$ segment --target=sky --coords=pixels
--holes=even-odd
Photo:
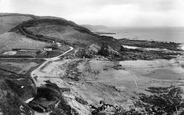
[[[0,0],[0,13],[18,13],[33,14],[41,16],[55,16],[64,18],[75,22],[79,24],[105,25],[108,26],[142,26],[140,27],[155,26],[163,27],[172,26],[184,26],[184,0]]]

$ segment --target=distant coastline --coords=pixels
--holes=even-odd
[[[113,34],[117,34],[113,32],[94,32],[94,33],[99,35],[104,34],[111,34],[109,35]]]
[[[159,28],[154,27],[142,28],[134,27],[130,27],[114,28],[110,28],[109,26],[109,28],[93,30],[93,32],[97,32],[104,33],[103,35],[108,35],[113,37],[117,39],[125,38],[137,40],[149,40],[154,41],[169,42],[184,43],[184,38],[183,40],[184,32],[184,27],[157,27]],[[106,33],[117,33],[115,34],[104,34]]]

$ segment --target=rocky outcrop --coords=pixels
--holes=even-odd
[[[105,57],[118,55],[118,52],[116,51],[108,44],[103,43],[99,51],[98,52],[99,55],[105,56]]]
[[[87,48],[86,49],[82,48],[78,48],[75,52],[75,56],[82,58],[84,57],[86,58],[90,58],[98,56],[108,57],[106,58],[111,57],[118,56],[120,55],[118,51],[114,50],[109,44],[104,43],[102,44],[93,44],[91,45]]]
[[[87,50],[87,53],[92,55],[96,55],[99,51],[101,48],[101,46],[97,44],[93,44],[89,46]]]

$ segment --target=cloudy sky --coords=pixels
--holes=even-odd
[[[96,25],[119,26],[184,26],[184,0],[0,0],[0,12],[5,12],[26,13],[38,15],[46,15],[62,17],[66,19],[71,20],[79,24],[92,24]]]

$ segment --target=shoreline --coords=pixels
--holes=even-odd
[[[111,34],[109,35],[113,34],[117,34],[113,32],[94,32],[95,34],[102,35],[106,35],[106,34],[108,35]]]
[[[182,44],[183,43],[168,42],[155,41],[145,40],[133,40],[125,38],[121,38],[123,39],[116,39],[123,45],[127,45],[140,47],[145,48],[157,48],[164,49],[175,50],[177,51],[182,49],[180,49]]]

